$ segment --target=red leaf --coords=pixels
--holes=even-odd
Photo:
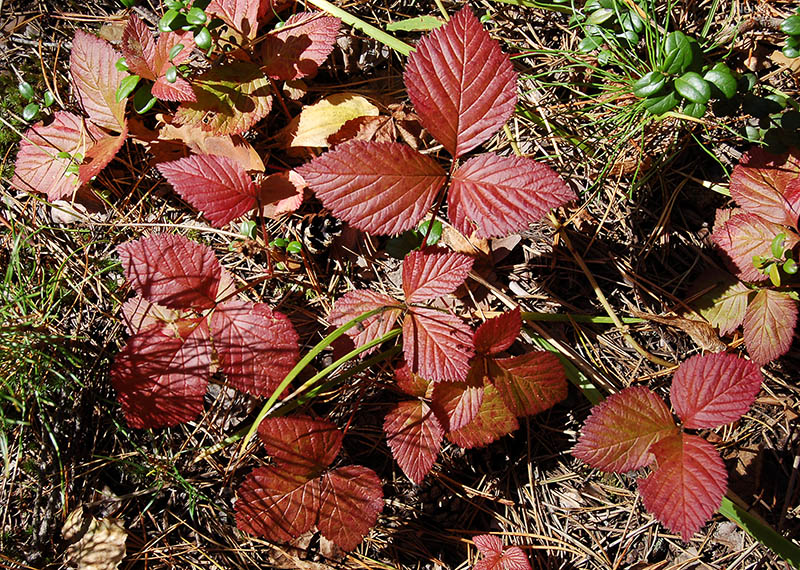
[[[372,526],[374,526],[383,507],[383,493],[380,480],[372,470],[358,465],[349,465],[334,470],[321,477],[321,504],[317,526],[324,536],[345,550],[352,550],[359,544]]]
[[[399,143],[371,143],[360,141],[353,141],[339,146],[308,163],[296,169],[314,191],[325,207],[352,226],[363,231],[385,235],[398,234],[415,226],[431,206],[435,197],[446,181],[446,174],[435,160]]]
[[[472,267],[473,258],[465,254],[429,248],[422,251],[414,251],[406,255],[403,261],[402,272],[402,284],[405,297],[407,303],[415,303],[430,300],[450,293],[464,282]]]
[[[333,326],[338,328],[355,318],[367,312],[378,308],[398,306],[399,302],[387,295],[369,290],[355,290],[349,292],[336,301],[333,309],[328,318],[328,322]],[[355,326],[347,331],[357,348],[388,333],[395,325],[403,310],[398,307],[380,313],[361,322],[361,326]]]
[[[719,507],[727,485],[727,474],[722,460],[713,445],[695,435],[677,433],[655,444],[652,449],[658,465],[648,477],[638,480],[639,489],[645,508],[672,531],[680,533],[684,541],[688,541]]]
[[[480,386],[472,386],[465,382],[439,382],[434,384],[431,400],[431,405],[446,430],[451,431],[459,430],[471,422],[477,415],[480,410],[484,395],[482,377]]]
[[[116,91],[121,81],[127,74],[117,69],[115,65],[121,55],[104,40],[77,29],[73,39],[70,60],[70,71],[77,98],[93,123],[116,132],[123,131],[125,123],[125,108],[127,99],[116,102]]]
[[[156,53],[156,43],[151,32],[147,26],[136,14],[132,12],[127,23],[122,35],[121,50],[130,73],[137,75],[144,79],[155,80],[158,72],[152,68]]]
[[[769,221],[794,227],[796,225],[799,213],[785,197],[787,184],[800,176],[800,151],[794,150],[790,153],[775,155],[755,146],[745,154],[732,172],[730,180],[730,194],[737,204],[749,213],[757,215]]]
[[[475,332],[474,337],[475,350],[478,354],[489,355],[493,355],[504,351],[510,347],[516,339],[520,332],[522,323],[520,310],[517,306],[516,308],[489,319],[480,325]]]
[[[134,428],[151,428],[171,426],[195,419],[203,409],[203,401],[209,376],[212,352],[205,323],[202,319],[185,340],[171,335],[161,325],[152,325],[129,338],[124,348],[117,356],[111,370],[111,381],[116,391],[128,424]]]
[[[513,112],[517,100],[516,89],[517,76],[507,55],[502,52],[498,43],[489,36],[469,7],[465,6],[445,25],[421,40],[409,58],[404,75],[404,81],[410,98],[424,127],[456,158],[479,145],[500,129]]]
[[[398,465],[412,482],[419,484],[432,467],[438,455],[444,434],[444,430],[428,404],[421,400],[401,401],[386,415],[383,427],[387,437],[387,442]]]
[[[298,336],[287,317],[262,303],[253,304],[241,301],[229,301],[218,306],[211,317],[210,324],[215,346],[222,369],[231,385],[237,389],[258,396],[270,396],[299,359]]]
[[[218,17],[222,20],[233,30],[240,33],[240,39],[245,38],[254,38],[257,32],[258,24],[258,15],[261,8],[261,2],[258,0],[211,0],[205,10],[208,14],[212,14]]]
[[[714,428],[735,421],[748,411],[760,389],[763,378],[758,366],[751,362],[730,354],[720,353],[701,356],[693,356],[682,363],[674,375],[670,393],[671,402],[677,414],[683,422],[684,427],[689,429]]]
[[[502,540],[498,536],[492,535],[479,535],[473,537],[473,541],[478,549],[484,557],[473,566],[472,570],[532,570],[528,560],[523,550],[517,546],[510,546],[504,549]]]
[[[88,182],[103,170],[107,164],[111,161],[122,146],[126,139],[128,132],[127,121],[126,121],[120,134],[104,136],[93,145],[87,149],[84,161],[79,167],[78,177],[81,184]]]
[[[437,311],[429,308],[415,307],[410,309],[404,320],[403,327],[403,346],[405,359],[412,371],[432,381],[465,381],[469,368],[469,361],[474,353],[472,345],[472,333],[469,327],[460,319],[448,313]]]
[[[264,70],[275,80],[292,80],[315,75],[319,66],[324,62],[333,49],[341,24],[338,18],[327,16],[312,12],[302,12],[289,17],[281,28],[274,33],[268,35],[264,43]]]
[[[760,289],[748,306],[744,318],[743,334],[746,346],[751,357],[757,364],[764,365],[784,354],[788,351],[792,343],[794,330],[797,323],[798,313],[797,302],[783,293],[768,289]]]
[[[300,475],[312,476],[332,463],[341,449],[343,434],[332,422],[316,419],[301,414],[289,417],[265,418],[258,428],[258,433],[267,451],[275,460],[277,465]]]
[[[69,158],[59,158],[57,154],[64,152],[73,157],[78,154],[85,155],[92,142],[92,137],[97,138],[102,137],[102,132],[91,124],[85,125],[81,118],[71,113],[60,111],[55,113],[53,122],[46,126],[39,122],[27,130],[20,144],[11,185],[23,191],[45,193],[51,202],[64,198],[71,198],[80,185],[80,178],[66,169],[74,162]]]
[[[787,234],[786,247],[791,248],[799,241],[795,233],[788,231],[785,227],[763,219],[753,214],[741,213],[733,216],[721,227],[712,234],[712,239],[728,257],[727,261],[733,266],[738,277],[743,280],[753,282],[766,280],[767,276],[760,272],[754,265],[753,260],[754,256],[759,256],[771,258],[771,242],[779,233]]]
[[[193,155],[173,161],[158,164],[158,169],[179,194],[196,209],[202,210],[205,216],[217,227],[221,227],[255,208],[258,189],[240,163],[229,158],[212,155]]]
[[[171,32],[160,35],[155,49],[155,57],[153,63],[153,69],[156,73],[157,79],[151,90],[152,95],[159,99],[170,101],[193,102],[197,100],[191,85],[187,80],[179,76],[171,84],[166,78],[166,71],[173,66],[177,66],[188,61],[195,46],[194,38],[187,32]],[[183,48],[170,62],[169,55],[170,50],[179,44],[183,44]]]
[[[168,101],[192,102],[197,100],[195,94],[190,83],[183,78],[179,77],[171,84],[164,75],[154,83],[151,89],[151,94],[158,99]]]
[[[638,386],[625,389],[613,395],[593,408],[583,427],[577,444],[571,454],[595,468],[609,472],[625,472],[641,468],[651,463],[653,459],[651,447],[662,439],[673,435],[679,431],[668,408],[660,398],[646,387]]]
[[[303,201],[305,189],[307,185],[304,179],[293,170],[275,173],[265,177],[259,183],[259,201],[263,206],[261,214],[266,217],[277,219],[282,215],[294,212],[299,208]]]
[[[516,418],[505,405],[497,390],[490,382],[486,381],[484,385],[483,399],[477,415],[473,418],[471,422],[459,429],[453,430],[447,433],[448,439],[460,447],[467,449],[486,445],[518,429],[519,425]]]
[[[477,238],[485,238],[505,236],[527,227],[529,223],[539,220],[550,210],[576,198],[574,192],[568,188],[559,175],[546,165],[525,157],[501,157],[487,152],[467,160],[453,175],[448,201],[449,205],[448,215],[455,228],[469,237],[474,231]]]
[[[496,360],[496,368],[490,365],[490,370],[498,373],[492,373],[491,377],[505,404],[515,416],[520,417],[538,414],[566,398],[568,389],[565,371],[557,356],[548,352],[530,352],[523,355]]]
[[[419,398],[425,398],[431,385],[427,380],[418,375],[411,372],[407,364],[403,363],[402,365],[395,369],[394,373],[397,386],[401,391],[408,395]]]
[[[127,280],[140,295],[149,301],[159,303],[169,308],[188,308],[207,309],[213,307],[220,282],[221,268],[213,252],[209,247],[192,241],[182,236],[167,234],[156,234],[149,237],[145,237],[121,245],[117,248]]]

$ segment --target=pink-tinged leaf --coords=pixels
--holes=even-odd
[[[348,334],[357,348],[388,333],[395,325],[402,312],[399,302],[388,295],[368,290],[355,290],[349,292],[335,302],[334,307],[328,318],[328,322],[337,328],[365,313],[383,307],[396,307],[379,313],[362,321],[360,325],[355,326],[348,330]]]
[[[307,185],[304,179],[294,170],[272,174],[263,178],[259,185],[259,201],[263,206],[261,215],[275,219],[282,215],[291,213],[297,210],[303,202],[304,192]]]
[[[261,467],[251,472],[239,488],[235,514],[237,529],[278,542],[288,542],[311,529],[316,524],[320,506],[320,482],[318,478],[311,480],[284,467]]]
[[[211,0],[205,10],[208,14],[212,14],[218,17],[226,23],[233,31],[238,32],[239,39],[253,38],[256,36],[258,25],[258,15],[262,3],[258,0]]]
[[[783,193],[783,197],[786,201],[787,207],[786,205],[787,210],[793,213],[800,212],[800,176],[788,181]],[[794,213],[795,219],[790,223],[791,227],[796,228],[798,227],[797,215]]]
[[[490,365],[491,378],[509,410],[518,417],[522,417],[537,414],[553,406],[566,398],[568,389],[565,370],[557,356],[549,352],[530,352],[519,356],[495,360],[495,366]]]
[[[671,402],[684,427],[690,429],[713,428],[735,421],[748,411],[760,389],[763,378],[758,366],[752,362],[730,354],[719,353],[715,354],[693,356],[682,363],[674,375],[670,393]]]
[[[784,293],[768,289],[761,289],[756,295],[746,310],[743,326],[743,334],[746,346],[751,357],[757,364],[764,365],[786,353],[791,346],[798,315],[798,307],[796,302]]]
[[[477,415],[481,407],[484,396],[484,390],[481,378],[481,385],[473,386],[465,382],[439,382],[434,384],[431,399],[431,406],[447,431],[456,431],[470,423]]]
[[[661,398],[645,387],[636,385],[611,396],[593,408],[582,429],[577,443],[571,454],[591,466],[606,472],[625,472],[641,468],[651,463],[654,458],[650,448],[661,439],[674,435],[678,430],[669,410]]]
[[[211,317],[210,325],[222,370],[226,375],[230,385],[242,391],[259,396],[270,396],[299,359],[298,335],[287,317],[262,303],[254,304],[242,301],[229,301],[218,306]]]
[[[323,535],[344,550],[351,550],[360,544],[370,528],[374,526],[383,507],[383,493],[380,479],[371,469],[356,465],[350,465],[336,469],[322,476],[319,519],[317,525]]]
[[[754,292],[738,279],[728,283],[724,283],[710,292],[707,297],[708,302],[698,309],[702,316],[714,326],[719,328],[719,334],[723,336],[731,333],[741,325],[744,318],[749,296]],[[700,302],[706,300],[705,295]]]
[[[669,529],[680,534],[684,541],[688,541],[719,507],[727,486],[727,473],[722,460],[713,445],[695,435],[678,433],[655,444],[652,449],[658,466],[648,477],[638,480],[638,486],[645,508]]]
[[[500,129],[513,112],[517,100],[516,87],[517,76],[507,55],[502,52],[498,43],[492,39],[467,5],[446,24],[421,40],[409,57],[403,78],[410,98],[423,126],[456,158],[479,145]]]
[[[159,325],[153,325],[132,336],[115,359],[110,376],[127,421],[131,427],[140,429],[172,426],[195,419],[203,409],[203,401],[210,372],[212,351],[205,322],[201,320],[185,339],[175,337]]]
[[[429,248],[422,251],[413,251],[406,255],[403,261],[402,272],[402,284],[405,297],[407,303],[416,303],[437,298],[452,292],[463,283],[471,270],[474,259],[467,255],[434,248]]]
[[[428,404],[421,400],[401,401],[386,414],[383,428],[387,438],[387,442],[398,465],[412,482],[419,484],[431,469],[438,455],[444,434],[444,430]]]
[[[75,90],[76,97],[92,122],[101,127],[117,132],[123,131],[125,123],[125,109],[127,98],[116,102],[116,91],[121,81],[128,75],[114,66],[121,56],[107,41],[77,29],[73,40],[70,61],[70,72]]]
[[[137,295],[129,299],[122,304],[121,311],[123,320],[130,335],[134,335],[144,329],[154,325],[164,326],[175,324],[182,315],[179,311],[173,310],[148,301]],[[173,331],[177,332],[177,329],[173,327]]]
[[[446,181],[446,173],[435,160],[399,143],[372,143],[361,141],[354,141],[339,146],[297,169],[327,209],[353,227],[363,231],[385,235],[398,234],[415,226],[431,206],[435,197]]]
[[[194,40],[191,34],[187,32],[170,32],[160,34],[155,50],[155,55],[153,63],[153,70],[158,77],[151,89],[152,95],[161,100],[187,102],[196,102],[196,97],[190,83],[185,78],[178,76],[172,84],[166,78],[166,72],[170,67],[180,65],[188,61],[195,46]],[[184,45],[183,49],[170,61],[169,57],[169,51],[179,44]]]
[[[201,75],[194,78],[191,85],[196,101],[182,103],[175,116],[175,123],[200,125],[203,129],[216,135],[225,135],[238,134],[248,130],[269,113],[272,103],[271,90],[268,78],[262,73],[257,65],[238,61],[215,67]]]
[[[319,66],[324,62],[333,49],[341,24],[338,18],[320,15],[322,13],[305,12],[291,15],[277,32],[268,35],[264,43],[264,70],[275,80],[292,80],[315,75]]]
[[[465,381],[469,368],[469,361],[474,353],[472,342],[472,332],[468,325],[456,316],[428,308],[415,307],[410,309],[404,320],[403,327],[403,347],[405,359],[412,371],[432,381]]]
[[[518,429],[519,425],[517,419],[505,405],[497,390],[490,382],[486,381],[483,388],[484,392],[481,405],[477,414],[470,423],[458,429],[449,431],[446,436],[452,442],[465,449],[484,446]]]
[[[522,323],[520,310],[518,306],[516,308],[489,319],[480,325],[476,330],[474,336],[474,341],[476,352],[483,355],[494,355],[506,350],[513,344],[521,330]]]
[[[502,540],[497,535],[479,535],[472,538],[479,551],[484,557],[473,566],[472,570],[532,570],[528,560],[523,550],[517,546],[511,546],[504,549]]]
[[[467,160],[453,175],[448,201],[448,215],[455,228],[468,237],[474,233],[477,238],[503,237],[527,227],[531,223],[544,217],[551,209],[562,205],[576,198],[575,194],[551,168],[535,160],[523,157],[501,157],[487,152]]]
[[[411,372],[407,364],[404,363],[394,370],[394,373],[397,387],[403,392],[408,395],[419,398],[424,398],[428,395],[428,391],[432,384],[427,380],[418,375]]]
[[[126,139],[128,134],[127,122],[126,120],[121,133],[117,135],[107,135],[100,139],[87,149],[83,163],[79,167],[78,177],[81,184],[88,182],[103,170],[114,157],[122,146]]]
[[[258,433],[267,451],[275,460],[278,466],[298,474],[312,476],[332,463],[341,448],[343,435],[336,425],[329,421],[316,419],[303,415],[269,418],[264,419],[258,428]]]
[[[775,155],[755,146],[745,154],[732,172],[730,180],[730,194],[737,204],[749,213],[757,215],[769,221],[794,227],[797,222],[799,212],[794,209],[795,204],[790,203],[784,195],[788,182],[800,177],[800,151],[794,150],[790,153]]]
[[[255,208],[258,189],[248,174],[239,163],[229,158],[212,155],[193,155],[173,161],[158,164],[158,169],[179,194],[196,209],[203,211],[204,215],[217,227],[221,227]]]
[[[87,150],[93,143],[93,139],[103,136],[101,131],[90,124],[84,125],[83,119],[73,114],[61,111],[55,113],[54,119],[47,127],[40,122],[31,127],[25,134],[20,146],[15,164],[15,172],[10,184],[21,191],[43,193],[52,201],[64,198],[71,198],[80,185],[79,177],[75,173],[67,172],[67,168],[75,163],[69,158],[59,158],[57,154],[64,152],[73,157],[77,154],[85,155]]]
[[[214,306],[217,292],[220,284],[221,267],[211,248],[178,235],[164,234],[156,234],[149,237],[144,237],[121,245],[117,248],[126,278],[136,292],[149,301],[161,304],[169,308],[186,308],[207,309]]]
[[[771,258],[771,243],[778,234],[783,233],[787,235],[786,247],[791,248],[798,243],[798,236],[783,226],[763,219],[753,214],[743,213],[733,216],[720,228],[711,235],[715,244],[720,247],[740,279],[753,282],[762,281],[768,278],[756,268],[753,262],[754,255]]]
[[[156,43],[150,30],[147,26],[136,14],[132,12],[127,23],[122,36],[121,50],[130,73],[138,75],[144,79],[155,80],[159,70],[154,68],[154,62],[156,55]]]
[[[171,83],[167,80],[165,76],[160,76],[151,88],[151,94],[158,99],[168,101],[192,102],[196,101],[196,97],[191,85],[188,81],[181,77],[177,77],[175,81]]]

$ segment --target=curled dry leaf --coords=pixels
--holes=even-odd
[[[363,96],[355,93],[338,93],[326,97],[314,104],[305,106],[301,112],[286,128],[288,135],[290,147],[329,147],[328,138],[338,132],[349,120],[364,117],[376,117],[379,113],[379,109]]]
[[[73,543],[68,547],[66,555],[71,564],[76,565],[79,570],[115,570],[124,558],[126,550],[127,533],[121,521],[113,518],[96,519],[87,513],[84,507],[80,507],[69,514],[62,528],[62,535],[64,539]]]

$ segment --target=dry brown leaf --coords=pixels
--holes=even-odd
[[[339,93],[324,98],[315,104],[306,106],[287,128],[289,139],[289,147],[329,147],[328,137],[334,134],[348,121],[359,117],[370,116],[377,116],[379,112],[378,108],[361,95],[353,93]]]
[[[633,310],[631,311],[633,316],[661,324],[678,328],[688,334],[697,345],[706,351],[713,352],[719,352],[726,349],[727,345],[721,341],[714,328],[708,322],[678,317],[665,317]]]
[[[786,69],[795,74],[800,74],[800,58],[787,58],[780,50],[776,50],[770,54],[770,60],[781,67]]]
[[[78,570],[113,570],[117,568],[125,555],[125,545],[127,534],[121,522],[113,518],[97,519],[85,513],[83,507],[79,507],[68,516],[62,529],[62,536],[68,541],[78,540],[67,548],[67,557],[70,563],[77,565]]]

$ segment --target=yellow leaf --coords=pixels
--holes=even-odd
[[[328,147],[327,137],[334,134],[348,121],[359,117],[370,116],[378,116],[379,112],[378,108],[362,96],[354,93],[341,93],[327,97],[312,105],[305,107],[298,118],[293,121],[289,127],[291,147]]]

